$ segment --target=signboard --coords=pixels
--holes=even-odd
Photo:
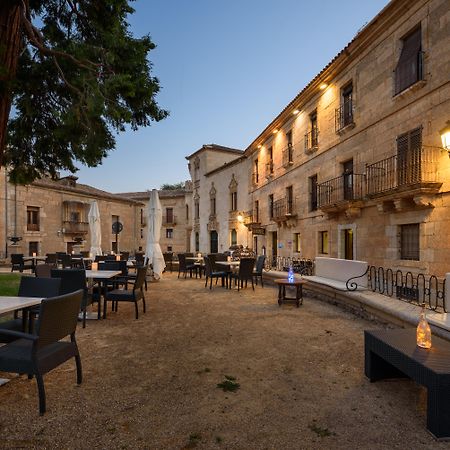
[[[259,227],[255,227],[251,229],[253,230],[252,231],[253,235],[265,235],[265,228]]]

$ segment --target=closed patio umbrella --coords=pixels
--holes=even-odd
[[[162,222],[162,209],[157,190],[153,189],[151,192],[148,207],[148,228],[146,248],[146,256],[152,265],[154,278],[157,279],[161,278],[162,272],[166,266],[159,242],[160,238],[160,233]]]
[[[102,255],[101,242],[101,226],[100,215],[98,205],[96,201],[93,201],[90,208],[88,215],[88,219],[90,231],[91,243],[90,252],[93,258],[98,255]]]

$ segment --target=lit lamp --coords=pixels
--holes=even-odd
[[[98,262],[92,262],[91,267],[91,268],[93,271],[97,271],[98,269]]]
[[[288,275],[288,281],[289,283],[293,283],[294,281],[294,274],[293,270],[292,265],[289,266]]]
[[[237,217],[238,222],[243,223],[244,219],[243,215],[240,213],[239,213]]]
[[[121,260],[121,256],[120,255],[116,255],[115,259],[116,261],[120,261]]]
[[[423,303],[419,321],[416,332],[416,336],[417,346],[427,349],[431,348],[432,345],[431,340],[431,330],[429,325],[426,319],[425,312],[425,306]]]
[[[36,257],[36,252],[33,252],[32,255],[34,257]]]
[[[439,132],[441,136],[442,143],[442,147],[448,151],[449,151],[449,158],[450,156],[450,121],[447,121],[446,127],[445,127],[441,130]]]

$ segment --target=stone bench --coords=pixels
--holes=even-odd
[[[351,260],[323,257],[317,257],[315,260],[315,275],[311,276],[304,276],[309,282],[321,284],[340,290],[364,290],[368,288],[368,263],[364,261]],[[348,286],[346,281],[349,281]]]

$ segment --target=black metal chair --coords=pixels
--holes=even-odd
[[[259,255],[256,261],[256,266],[254,271],[253,272],[253,276],[255,280],[256,285],[258,285],[258,279],[259,277],[261,281],[261,285],[263,288],[263,272],[265,261],[265,255]]]
[[[10,343],[0,348],[0,371],[13,373],[26,374],[30,377],[35,376],[37,382],[39,397],[39,409],[41,416],[46,410],[46,397],[43,379],[43,375],[70,359],[75,358],[77,373],[77,385],[82,383],[82,373],[81,360],[75,337],[79,307],[83,296],[83,291],[77,291],[66,295],[45,299],[41,303],[39,313],[40,319],[37,334],[31,334],[8,330],[0,330],[0,336],[16,339]],[[70,341],[62,341],[66,336],[70,336]]]
[[[146,306],[144,292],[143,288],[147,273],[148,266],[143,267],[138,267],[135,281],[132,289],[115,289],[105,293],[104,300],[104,318],[106,318],[107,304],[108,301],[113,302],[113,310],[117,311],[119,302],[133,302],[135,305],[135,318],[138,319],[138,301],[143,300],[143,312],[146,313]]]
[[[168,270],[170,269],[171,274],[173,271],[173,253],[171,252],[166,252],[164,253],[163,254],[164,259],[166,266],[167,271]]]
[[[25,263],[23,254],[11,254],[11,272],[15,271],[13,270],[19,270],[17,271],[22,272],[25,270],[31,270],[33,271],[35,267],[32,261],[28,262],[26,262]]]
[[[50,264],[56,267],[57,263],[57,254],[55,253],[48,253],[47,255],[46,253],[46,258],[45,262],[46,264]]]
[[[61,280],[56,278],[52,279],[46,278],[37,278],[29,276],[23,276],[20,281],[18,292],[18,297],[26,297],[45,298],[58,296],[60,294]],[[39,313],[39,307],[33,307],[22,311],[22,318],[15,314],[14,318],[0,323],[0,330],[8,330],[24,332],[25,331],[33,331],[34,318]],[[9,342],[9,340],[3,340],[0,336],[0,342]]]
[[[87,306],[93,304],[94,300],[93,296],[89,294],[87,286],[86,273],[84,269],[52,269],[51,274],[52,278],[61,278],[61,294],[65,294],[80,290],[84,291],[81,303],[81,307],[83,326],[85,329],[86,323]],[[100,311],[100,302],[99,300],[98,305]]]
[[[239,271],[236,273],[231,273],[230,278],[230,286],[231,284],[231,280],[235,279],[235,285],[237,281],[238,290],[239,292],[240,287],[244,288],[244,280],[245,282],[245,287],[247,287],[247,282],[250,280],[252,284],[252,289],[254,290],[253,274],[253,270],[255,263],[255,258],[243,258],[240,260]]]
[[[209,280],[210,284],[210,289],[212,289],[212,281],[215,277],[216,281],[216,285],[219,278],[222,280],[222,287],[226,285],[228,288],[228,273],[225,271],[217,271],[213,266],[213,262],[209,256],[204,256],[205,270],[205,278],[206,276],[205,285],[206,288]]]
[[[61,265],[62,263],[62,267],[65,268],[72,268],[72,259],[71,255],[67,254],[62,254],[58,256],[58,260]]]

